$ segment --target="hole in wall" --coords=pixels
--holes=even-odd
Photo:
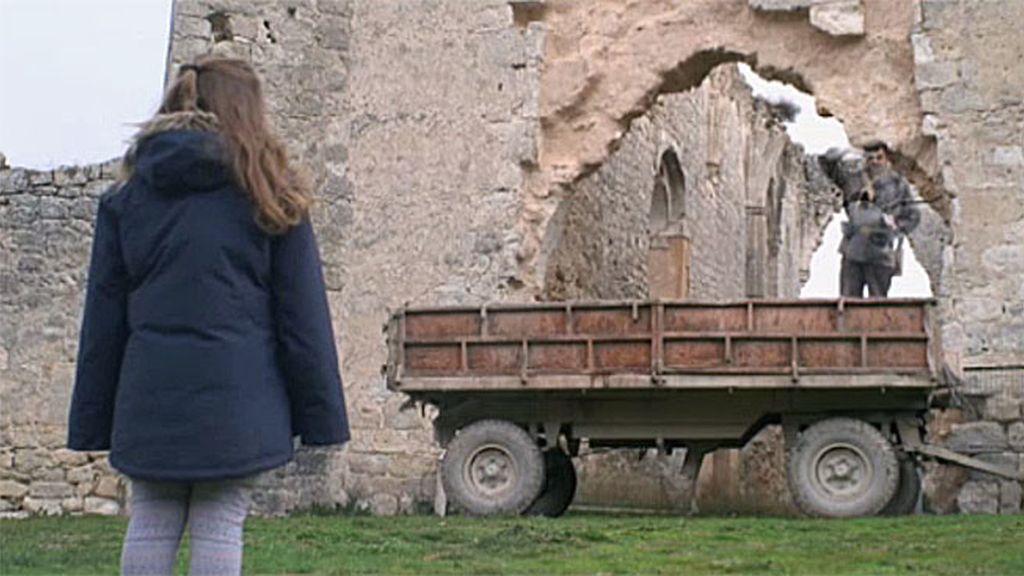
[[[534,0],[514,0],[509,3],[512,12],[513,22],[516,27],[522,30],[527,28],[531,22],[543,21],[546,4],[542,1]]]
[[[276,44],[277,40],[276,36],[272,30],[271,25],[269,20],[263,20],[263,26],[265,30],[266,39],[272,44]]]
[[[225,12],[215,12],[207,16],[207,20],[210,24],[214,42],[231,41],[234,37],[230,18]]]
[[[850,141],[841,121],[833,116],[825,117],[821,115],[815,97],[796,86],[776,80],[767,80],[745,64],[740,64],[741,73],[752,89],[756,97],[764,100],[768,106],[779,111],[788,135],[795,142],[802,145],[808,154],[822,155],[831,149],[850,150]],[[801,298],[834,298],[839,296],[839,276],[841,257],[838,251],[842,233],[842,225],[849,220],[841,208],[834,213],[822,232],[821,243],[812,256],[807,279],[800,291]],[[919,261],[909,240],[905,240],[899,245],[902,253],[903,270],[901,275],[894,277],[889,297],[932,297],[932,291],[929,276]],[[901,164],[894,161],[895,166],[899,171]]]

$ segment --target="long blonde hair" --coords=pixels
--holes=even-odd
[[[271,233],[281,233],[301,222],[307,215],[313,200],[308,179],[289,163],[286,149],[271,131],[266,116],[261,82],[250,64],[243,60],[214,56],[202,56],[192,63],[181,66],[176,78],[167,91],[159,110],[161,114],[195,111],[208,112],[216,116],[220,132],[224,137],[226,161],[232,168],[238,181],[248,193],[256,209],[256,220],[263,229]]]

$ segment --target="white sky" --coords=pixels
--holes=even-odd
[[[847,148],[850,144],[841,122],[834,118],[823,118],[817,114],[815,101],[812,96],[783,83],[765,80],[752,71],[746,64],[739,64],[740,71],[756,95],[772,100],[784,98],[799,105],[800,111],[793,122],[786,124],[787,133],[793,141],[802,145],[807,153],[820,154],[832,147]],[[839,292],[839,277],[840,259],[838,248],[841,237],[841,223],[847,220],[841,210],[832,219],[826,228],[821,246],[816,250],[810,266],[811,274],[800,295],[805,298],[822,297],[836,297]],[[903,246],[903,274],[894,278],[889,293],[889,297],[928,297],[932,295],[927,274],[914,255],[909,243],[905,242]]]
[[[0,88],[0,148],[10,165],[39,169],[104,161],[121,155],[137,123],[151,117],[160,102],[167,55],[172,0],[0,0],[0,68],[5,83]],[[848,147],[845,131],[837,120],[817,117],[813,98],[785,84],[764,81],[743,64],[740,68],[756,93],[770,98],[787,97],[802,108],[794,123],[787,124],[787,133],[809,153],[820,153],[832,146]],[[838,267],[839,218],[835,218],[825,231],[824,243],[812,260],[811,277],[800,295],[804,297],[835,297],[838,293]],[[930,296],[927,276],[906,246],[904,275],[894,280],[891,296]]]
[[[131,124],[145,120],[156,110],[161,96],[168,45],[171,0],[0,0],[0,69],[3,79],[0,88],[0,151],[6,155],[9,165],[42,169],[65,165],[104,161],[121,155],[134,129]]]

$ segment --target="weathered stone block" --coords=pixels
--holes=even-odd
[[[14,459],[14,466],[17,471],[30,472],[39,468],[52,466],[53,462],[48,451],[36,449],[28,449],[26,450],[19,450],[15,452]]]
[[[31,187],[48,185],[53,183],[53,173],[50,171],[28,171],[28,182]]]
[[[390,494],[379,493],[374,495],[370,499],[369,504],[371,512],[375,515],[382,516],[395,516],[398,512],[398,499],[394,496]]]
[[[79,497],[74,497],[70,498],[66,498],[60,502],[65,513],[74,513],[83,511],[84,505],[84,500]]]
[[[88,463],[88,458],[87,454],[70,450],[65,448],[61,448],[53,452],[53,458],[59,463],[66,466],[79,466]]]
[[[1019,452],[1024,452],[1024,422],[1016,422],[1009,425],[1007,435],[1010,448]]]
[[[33,515],[44,515],[51,516],[60,515],[62,510],[61,500],[57,499],[42,499],[31,497],[26,497],[22,503],[24,510]]]
[[[74,494],[73,486],[65,482],[37,481],[30,484],[30,496],[43,499],[58,499],[70,497]]]
[[[120,489],[121,483],[117,477],[105,476],[98,481],[94,493],[97,496],[114,499],[118,498],[120,494]]]
[[[817,0],[749,0],[750,7],[757,10],[768,11],[791,11],[808,8]]]
[[[88,173],[84,168],[76,167],[64,167],[53,172],[53,182],[55,186],[62,187],[73,185],[80,185],[85,184],[88,180]]]
[[[1000,486],[998,482],[984,481],[971,481],[964,485],[958,496],[957,501],[960,511],[967,514],[997,514],[999,510],[1000,494]]]
[[[26,485],[20,483],[12,480],[0,480],[0,497],[5,498],[20,498],[24,496],[28,493],[29,489]]]
[[[986,398],[983,417],[988,420],[992,420],[1000,422],[1007,422],[1021,419],[1021,411],[1022,403],[1020,399],[1014,398],[1006,394],[997,394]]]
[[[388,468],[388,463],[389,457],[377,454],[351,453],[346,458],[351,472],[359,474],[377,475],[381,475],[385,474]]]
[[[1023,492],[1021,483],[1012,481],[1002,481],[1000,487],[999,514],[1017,514],[1021,512],[1022,508],[1022,494]]]
[[[957,62],[932,62],[928,63],[922,63],[915,67],[915,77],[918,89],[930,89],[943,88],[959,81],[959,70]]]
[[[954,424],[947,442],[949,448],[956,451],[973,454],[989,452],[1001,452],[1007,450],[1009,446],[1006,433],[1001,425],[995,422],[970,422],[962,424]]]
[[[861,0],[819,0],[810,7],[810,21],[813,26],[833,36],[858,36],[864,34],[864,14]]]
[[[109,499],[96,497],[86,497],[84,501],[84,513],[111,516],[118,515],[121,510],[121,506],[117,501]]]
[[[66,477],[68,481],[74,484],[90,483],[94,481],[97,474],[94,468],[89,465],[68,469]]]

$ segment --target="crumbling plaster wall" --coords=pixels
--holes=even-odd
[[[917,13],[914,2],[864,1],[862,36],[832,36],[810,24],[807,6],[795,10],[757,9],[744,0],[698,0],[686,2],[625,2],[606,0],[582,3],[565,0],[546,1],[542,15],[546,31],[541,112],[543,130],[539,170],[530,174],[521,225],[524,231],[524,276],[539,286],[543,277],[543,258],[533,257],[540,250],[548,220],[555,212],[567,185],[604,162],[634,117],[644,113],[658,94],[685,90],[698,84],[711,68],[725,61],[747,60],[763,76],[785,80],[813,93],[822,109],[838,115],[855,143],[878,137],[892,143],[907,159],[925,194],[932,194],[935,165],[930,140],[921,135],[921,116],[914,84],[914,61],[909,38]]]
[[[679,159],[685,183],[685,217],[678,223],[691,245],[690,298],[709,300],[741,299],[747,296],[796,297],[825,223],[837,207],[837,194],[799,147],[791,143],[779,120],[768,111],[763,101],[756,100],[734,65],[725,65],[713,70],[701,85],[685,93],[662,95],[647,113],[635,119],[606,162],[571,186],[571,192],[560,206],[544,247],[548,257],[544,293],[546,299],[611,299],[648,297],[649,210],[662,155],[669,150]],[[750,258],[760,261],[753,276],[747,274]]]

